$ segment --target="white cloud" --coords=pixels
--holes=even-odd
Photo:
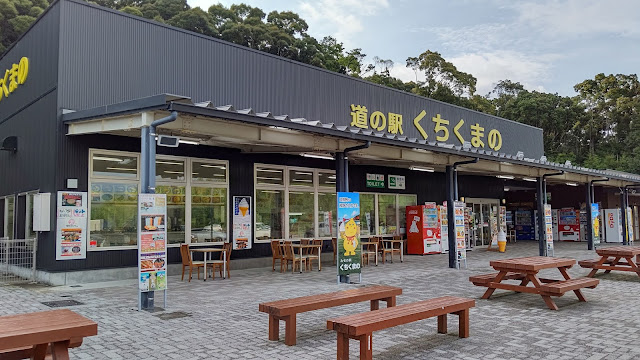
[[[301,2],[299,5],[299,14],[308,22],[310,31],[317,37],[321,38],[329,34],[345,44],[347,48],[354,47],[353,36],[364,29],[362,22],[364,17],[375,15],[380,10],[389,6],[388,0],[372,0],[364,2],[357,0],[321,0],[313,2]]]
[[[519,12],[519,20],[530,25],[548,36],[557,37],[575,36],[589,34],[602,33],[636,37],[640,36],[640,9],[636,0],[610,0],[606,1],[596,0],[565,0],[567,1],[537,2],[513,2],[511,6]]]
[[[451,62],[460,70],[474,75],[478,79],[477,86],[477,94],[484,95],[491,91],[500,80],[508,79],[515,82],[519,82],[527,89],[532,90],[545,91],[542,83],[549,79],[553,60],[560,58],[556,55],[529,56],[519,52],[513,51],[493,51],[495,52],[466,53],[447,59]]]

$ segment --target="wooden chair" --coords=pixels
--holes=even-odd
[[[292,245],[292,241],[285,241],[283,245],[284,251],[284,256],[285,260],[287,263],[287,270],[288,268],[288,263],[291,262],[292,264],[292,272],[295,272],[296,262],[301,267],[303,261],[305,264],[305,268],[306,266],[306,258],[303,256],[301,259],[299,256],[295,256]]]
[[[309,250],[305,256],[307,260],[307,263],[309,270],[312,270],[312,262],[314,259],[318,262],[318,266],[321,259],[320,258],[320,253],[318,252],[318,248],[312,248],[314,249],[309,249]],[[311,245],[318,245],[322,246],[323,241],[319,239],[315,239],[311,241]],[[320,270],[320,265],[319,267]]]
[[[224,256],[225,254],[224,252],[220,252],[220,260],[215,260],[211,262],[212,268],[212,278],[215,279],[215,273],[217,267],[219,269],[220,277],[223,277]],[[232,243],[224,243],[223,247],[226,251],[226,268],[227,277],[230,278],[230,258],[232,250]]]
[[[334,266],[336,264],[337,246],[337,238],[335,237],[333,237],[331,241],[332,241],[333,260],[333,262]]]
[[[363,245],[362,252],[362,263],[364,266],[364,261],[365,257],[367,260],[365,265],[369,265],[370,257],[370,255],[373,255],[375,260],[377,261],[378,254],[376,250],[375,244],[365,244],[367,245]],[[372,241],[370,237],[369,242],[378,242],[376,241]],[[380,246],[379,242],[377,246]]]
[[[280,265],[281,271],[282,273],[282,266],[284,259],[283,252],[281,251],[280,242],[277,240],[272,240],[271,242],[272,258],[273,256],[272,263],[272,268],[274,272],[275,270],[276,259],[280,261]]]
[[[381,254],[382,258],[382,262],[385,263],[386,261],[386,254],[392,254],[393,249],[389,248],[385,248],[384,243],[381,237],[372,237],[370,241],[377,241],[378,243],[378,253]]]
[[[401,248],[401,243],[397,243],[397,247],[395,242],[392,245],[392,254],[395,253],[396,253],[400,254],[402,250],[405,250],[406,252],[406,241],[402,235],[394,235],[393,238],[393,240],[401,240],[404,242],[405,242]]]
[[[192,261],[191,254],[189,250],[189,244],[181,244],[180,249],[181,256],[182,260],[182,276],[181,281],[184,281],[185,268],[189,266],[189,283],[192,278],[192,271],[194,267],[197,268],[197,275],[200,280],[200,268],[205,266],[203,261]]]

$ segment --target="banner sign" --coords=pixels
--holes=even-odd
[[[545,204],[544,207],[545,231],[546,240],[547,248],[547,256],[553,256],[554,251],[553,236],[552,208],[550,204]]]
[[[597,203],[592,203],[591,206],[591,213],[592,235],[592,240],[593,246],[598,246],[600,243],[600,231],[599,208],[599,204]]]
[[[506,207],[504,206],[500,206],[499,209],[499,229],[505,233],[506,235],[507,231],[506,214]]]
[[[466,265],[466,254],[465,231],[464,217],[465,207],[465,202],[455,201],[454,204],[454,216],[456,239],[456,245],[458,265],[459,266],[461,261],[465,261]]]
[[[166,290],[167,286],[166,267],[167,269],[166,246],[167,233],[166,222],[166,194],[139,194],[138,201],[138,251],[139,291],[142,292]]]
[[[493,247],[497,247],[498,245],[498,210],[496,206],[491,206],[490,217],[491,240],[491,246]]]
[[[56,239],[56,260],[86,259],[87,237],[87,221],[88,217],[87,204],[87,192],[58,191],[57,196],[57,216]]]
[[[234,206],[233,215],[233,249],[238,250],[251,249],[252,224],[251,201],[251,196],[234,196],[233,199]]]
[[[634,240],[634,229],[633,231],[634,226],[633,222],[632,211],[631,207],[627,207],[626,212],[627,219],[626,222],[627,227],[628,231],[627,233],[628,235],[628,240],[627,238],[628,243],[632,243]]]
[[[338,226],[339,234],[338,238],[337,261],[338,275],[346,275],[361,272],[361,257],[360,234],[360,212],[359,193],[337,192],[337,206]]]

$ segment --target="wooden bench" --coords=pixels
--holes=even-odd
[[[469,281],[473,283],[474,285],[478,286],[482,286],[491,282],[498,276],[499,272],[484,274],[480,275],[476,275],[469,277]],[[525,277],[525,275],[518,273],[513,272],[509,272],[505,275],[504,280],[523,280]]]
[[[377,310],[381,300],[386,302],[387,307],[394,307],[396,302],[396,296],[403,294],[401,288],[386,286],[369,286],[360,288],[282,300],[259,304],[259,311],[264,312],[269,314],[269,340],[275,341],[279,340],[279,323],[282,319],[285,323],[285,344],[291,346],[296,344],[296,315],[299,313],[360,302],[366,301],[370,301],[370,310]]]
[[[464,338],[469,337],[469,309],[475,306],[475,300],[450,296],[441,297],[368,312],[345,316],[327,321],[327,329],[337,331],[337,359],[349,359],[349,338],[360,340],[360,359],[372,359],[372,332],[425,319],[438,316],[438,333],[447,333],[447,314],[455,314],[459,316],[459,337]]]
[[[578,265],[582,267],[583,268],[594,268],[600,260],[601,259],[589,259],[587,260],[582,260],[578,261]],[[604,261],[604,264],[610,264],[614,261],[608,259]]]
[[[0,360],[29,358],[36,359],[44,359],[50,355],[54,359],[68,359],[68,348],[80,346],[84,337],[97,335],[97,324],[89,319],[67,309],[56,310],[5,316],[0,317]]]
[[[569,291],[573,291],[578,290],[584,288],[595,288],[599,283],[599,279],[587,278],[574,278],[572,279],[564,280],[546,284],[540,286],[540,290],[543,294],[551,296],[561,296],[565,293]]]

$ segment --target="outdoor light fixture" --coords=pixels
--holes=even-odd
[[[157,160],[156,162],[157,164],[174,165],[181,166],[184,164],[179,162],[174,162],[161,160]]]
[[[110,157],[98,156],[94,156],[93,159],[95,160],[106,161],[121,162],[124,160],[121,158]]]
[[[514,179],[514,176],[508,175],[496,175],[497,178],[504,179]]]
[[[333,156],[318,154],[313,154],[301,153],[300,156],[311,158],[323,159],[328,160],[334,160],[334,158]]]
[[[179,143],[185,144],[196,145],[200,145],[199,141],[187,140],[181,139],[180,138]]]
[[[578,185],[577,183],[567,182],[566,185],[571,186],[578,186]]]
[[[525,181],[534,182],[538,181],[534,178],[523,177],[522,179]]]
[[[505,186],[504,191],[508,192],[509,190],[510,192],[510,188],[506,187]]]
[[[430,172],[434,172],[435,171],[434,168],[424,167],[416,166],[412,166],[408,169],[416,171]]]

